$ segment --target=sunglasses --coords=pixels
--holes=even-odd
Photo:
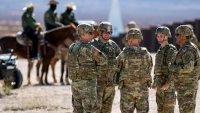
[[[175,34],[175,38],[176,37],[180,36],[180,34]]]

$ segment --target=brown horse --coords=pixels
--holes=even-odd
[[[69,40],[65,40],[65,41],[58,50],[55,56],[52,58],[50,63],[52,71],[52,76],[55,84],[57,82],[56,78],[55,75],[56,77],[55,70],[55,66],[58,60],[61,60],[61,71],[60,82],[63,86],[66,83],[67,85],[71,85],[70,84],[68,77],[68,69],[66,63],[68,59],[67,57],[68,55],[68,49],[70,45],[75,41],[68,39]],[[40,66],[42,63],[43,62],[39,61],[37,63],[37,75],[39,75],[39,72]],[[65,72],[65,77],[64,75]],[[64,82],[65,79],[65,83]]]
[[[74,41],[76,39],[74,38],[76,31],[76,29],[74,25],[70,25],[68,26],[67,26],[59,28],[49,31],[44,34],[45,40],[45,45],[41,46],[40,51],[41,51],[42,61],[42,70],[40,80],[40,84],[43,84],[43,76],[45,73],[45,83],[48,84],[49,84],[47,79],[48,69],[51,59],[54,57],[57,50],[62,43],[67,39]],[[28,84],[31,84],[30,77],[30,73],[32,69],[33,65],[33,59],[28,58],[27,50],[28,48],[17,43],[16,39],[16,35],[12,35],[8,36],[5,36],[0,39],[0,46],[2,47],[2,51],[6,51],[10,48],[14,49],[14,54],[15,54],[20,57],[28,59]],[[39,78],[38,74],[37,77]]]
[[[70,85],[70,83],[68,77],[68,72],[67,63],[66,63],[68,59],[68,49],[69,47],[73,42],[69,40],[66,40],[64,44],[63,43],[60,49],[60,53],[59,51],[54,58],[52,58],[51,62],[51,66],[53,74],[53,78],[55,75],[55,66],[58,60],[60,59],[61,61],[61,71],[60,82],[63,86],[65,83],[67,83],[65,84]],[[53,81],[55,82],[58,80]],[[64,79],[65,81],[65,82],[64,84]],[[64,75],[65,72],[65,77]]]

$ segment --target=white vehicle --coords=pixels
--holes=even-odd
[[[7,85],[11,86],[11,88],[16,89],[21,87],[23,80],[22,74],[20,70],[16,67],[16,56],[14,56],[12,50],[8,53],[4,54],[0,54],[0,80],[4,80],[4,83]]]

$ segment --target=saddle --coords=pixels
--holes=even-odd
[[[21,45],[26,46],[32,46],[32,42],[28,36],[27,38],[27,35],[25,33],[21,32],[17,32],[16,37],[17,42]],[[44,41],[45,43],[44,38],[44,34],[42,31],[38,37],[39,39],[39,45],[44,45]]]

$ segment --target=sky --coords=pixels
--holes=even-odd
[[[137,24],[141,27],[146,27],[151,25],[170,24],[174,22],[182,22],[188,20],[200,19],[200,0],[119,0],[121,14],[122,18],[122,22],[124,26],[130,21],[136,21]],[[73,2],[77,5],[77,10],[75,10],[75,15],[78,21],[79,20],[93,20],[97,22],[106,21],[108,20],[112,0],[58,0],[59,2],[57,10],[58,14],[59,14],[64,11],[67,3],[69,2]],[[27,3],[34,3],[35,5],[35,16],[36,20],[42,23],[43,23],[43,16],[44,12],[48,9],[48,0],[1,0],[0,9],[0,20],[11,20],[9,21],[15,20],[19,21],[21,20],[21,16],[23,12],[22,9]]]

